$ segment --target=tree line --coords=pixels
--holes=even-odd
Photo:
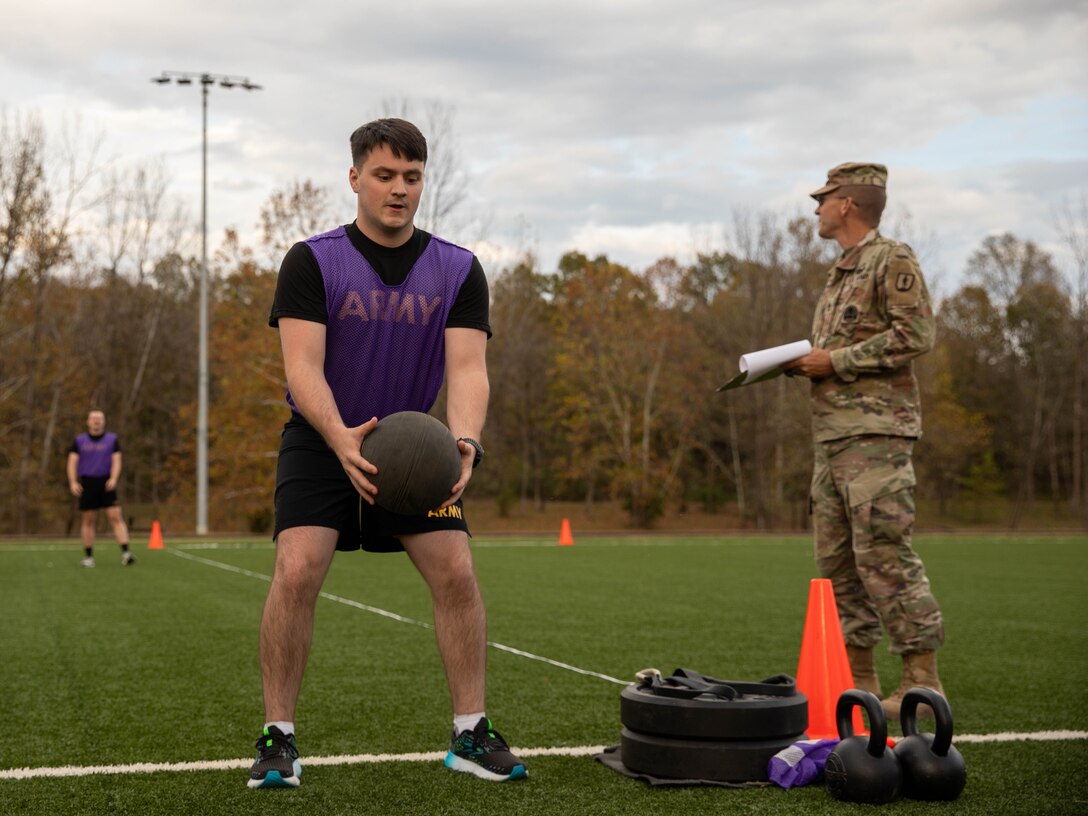
[[[547,270],[529,252],[503,270],[490,270],[493,336],[487,353],[493,394],[484,438],[489,458],[472,482],[473,498],[495,501],[502,514],[538,511],[552,501],[621,501],[633,527],[652,526],[670,506],[729,512],[755,529],[806,527],[811,453],[807,380],[783,378],[719,395],[714,389],[732,376],[743,353],[809,336],[814,305],[837,247],[817,237],[813,218],[741,213],[722,227],[731,249],[700,254],[688,265],[666,257],[641,271],[572,250]],[[123,502],[191,528],[194,501],[198,260],[192,256],[193,228],[169,197],[164,173],[154,165],[120,168],[99,161],[92,146],[73,137],[54,146],[35,117],[0,118],[0,476],[9,487],[0,497],[0,534],[56,533],[71,530],[76,514],[64,477],[65,452],[91,408],[101,408],[124,445]],[[1011,528],[1043,504],[1088,526],[1088,206],[1054,216],[1076,266],[1068,276],[1035,241],[1008,234],[985,237],[967,262],[962,285],[937,303],[938,338],[935,350],[915,363],[922,388],[925,435],[915,451],[920,493],[948,512],[1001,497]],[[259,212],[259,239],[250,247],[228,230],[211,260],[209,454],[211,528],[266,531],[271,525],[275,458],[286,410],[278,334],[266,326],[280,258],[293,242],[347,219],[333,211],[328,192],[307,180],[274,192]],[[439,190],[445,201],[460,200],[458,187]],[[440,214],[431,213],[426,228],[441,231]]]

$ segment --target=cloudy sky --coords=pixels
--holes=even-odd
[[[209,98],[209,222],[213,244],[227,225],[254,236],[258,210],[272,191],[304,178],[331,189],[343,223],[353,218],[347,137],[357,125],[383,112],[384,100],[406,100],[419,111],[436,101],[454,112],[456,148],[471,182],[471,223],[446,236],[473,245],[491,267],[528,248],[546,271],[571,248],[640,268],[667,254],[687,260],[695,251],[728,247],[728,228],[737,213],[810,214],[813,205],[807,196],[841,160],[874,160],[890,166],[890,211],[908,210],[931,275],[945,294],[957,283],[968,255],[987,235],[1006,230],[1041,244],[1067,263],[1053,216],[1088,195],[1088,14],[1083,0],[810,0],[803,2],[731,0],[406,0],[396,3],[260,0],[112,0],[108,3],[1,0],[0,107],[7,115],[38,114],[52,134],[66,121],[104,138],[103,155],[122,163],[163,159],[172,179],[170,190],[200,216],[200,94],[197,86],[155,85],[148,80],[166,70],[246,76],[264,90],[213,89]]]

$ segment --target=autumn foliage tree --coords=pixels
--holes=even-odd
[[[698,508],[735,527],[805,528],[812,461],[807,380],[784,377],[719,395],[714,389],[735,374],[740,354],[809,336],[814,306],[835,250],[815,234],[812,218],[745,213],[722,226],[723,246],[685,263],[666,257],[641,270],[572,250],[551,270],[524,253],[506,267],[489,269],[493,337],[488,347],[491,400],[484,441],[490,456],[472,483],[473,502],[495,501],[502,515],[545,514],[552,501],[610,502],[626,508],[631,527],[652,526],[670,511]],[[198,262],[192,254],[192,231],[155,166],[100,167],[88,153],[52,141],[34,118],[0,118],[0,475],[9,489],[0,494],[0,533],[70,532],[77,516],[63,476],[64,453],[91,408],[102,408],[123,442],[122,502],[138,529],[158,517],[175,530],[192,528],[194,487]],[[937,304],[938,346],[916,364],[923,395],[924,433],[916,448],[920,496],[946,524],[985,522],[1021,527],[1040,517],[1088,526],[1088,262],[1088,217],[1072,209],[1058,225],[1077,265],[1071,280],[1039,244],[1010,234],[984,238],[966,265],[964,283]],[[259,237],[248,245],[233,231],[222,236],[211,265],[209,495],[212,528],[264,532],[271,526],[275,460],[280,431],[288,416],[278,334],[267,325],[280,259],[291,243],[337,224],[328,192],[306,180],[274,192],[255,219]],[[454,172],[445,202],[459,189]]]
[[[488,436],[496,441],[489,444],[489,468],[474,478],[474,484],[491,490],[498,500],[501,514],[508,514],[515,500],[522,514],[530,508],[542,508],[556,472],[549,464],[564,455],[549,375],[556,351],[554,324],[556,308],[548,296],[551,278],[535,270],[535,257],[528,255],[491,281],[492,304],[490,315],[493,336],[488,349],[489,377],[495,385],[489,409]]]

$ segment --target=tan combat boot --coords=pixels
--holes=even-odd
[[[852,647],[848,645],[846,649],[850,667],[854,682],[856,688],[875,694],[879,699],[881,696],[881,689],[879,679],[876,673],[873,648]]]
[[[913,687],[929,688],[944,696],[944,691],[937,673],[936,652],[920,652],[903,654],[903,676],[899,687],[886,699],[882,700],[882,706],[889,722],[895,722],[899,720],[902,701],[905,694]],[[918,719],[931,719],[935,716],[931,707],[920,703],[915,710]]]

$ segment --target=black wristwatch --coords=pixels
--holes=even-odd
[[[475,454],[472,465],[474,470],[481,462],[485,452],[480,442],[470,438],[462,437],[457,440],[463,442],[475,448]]]

